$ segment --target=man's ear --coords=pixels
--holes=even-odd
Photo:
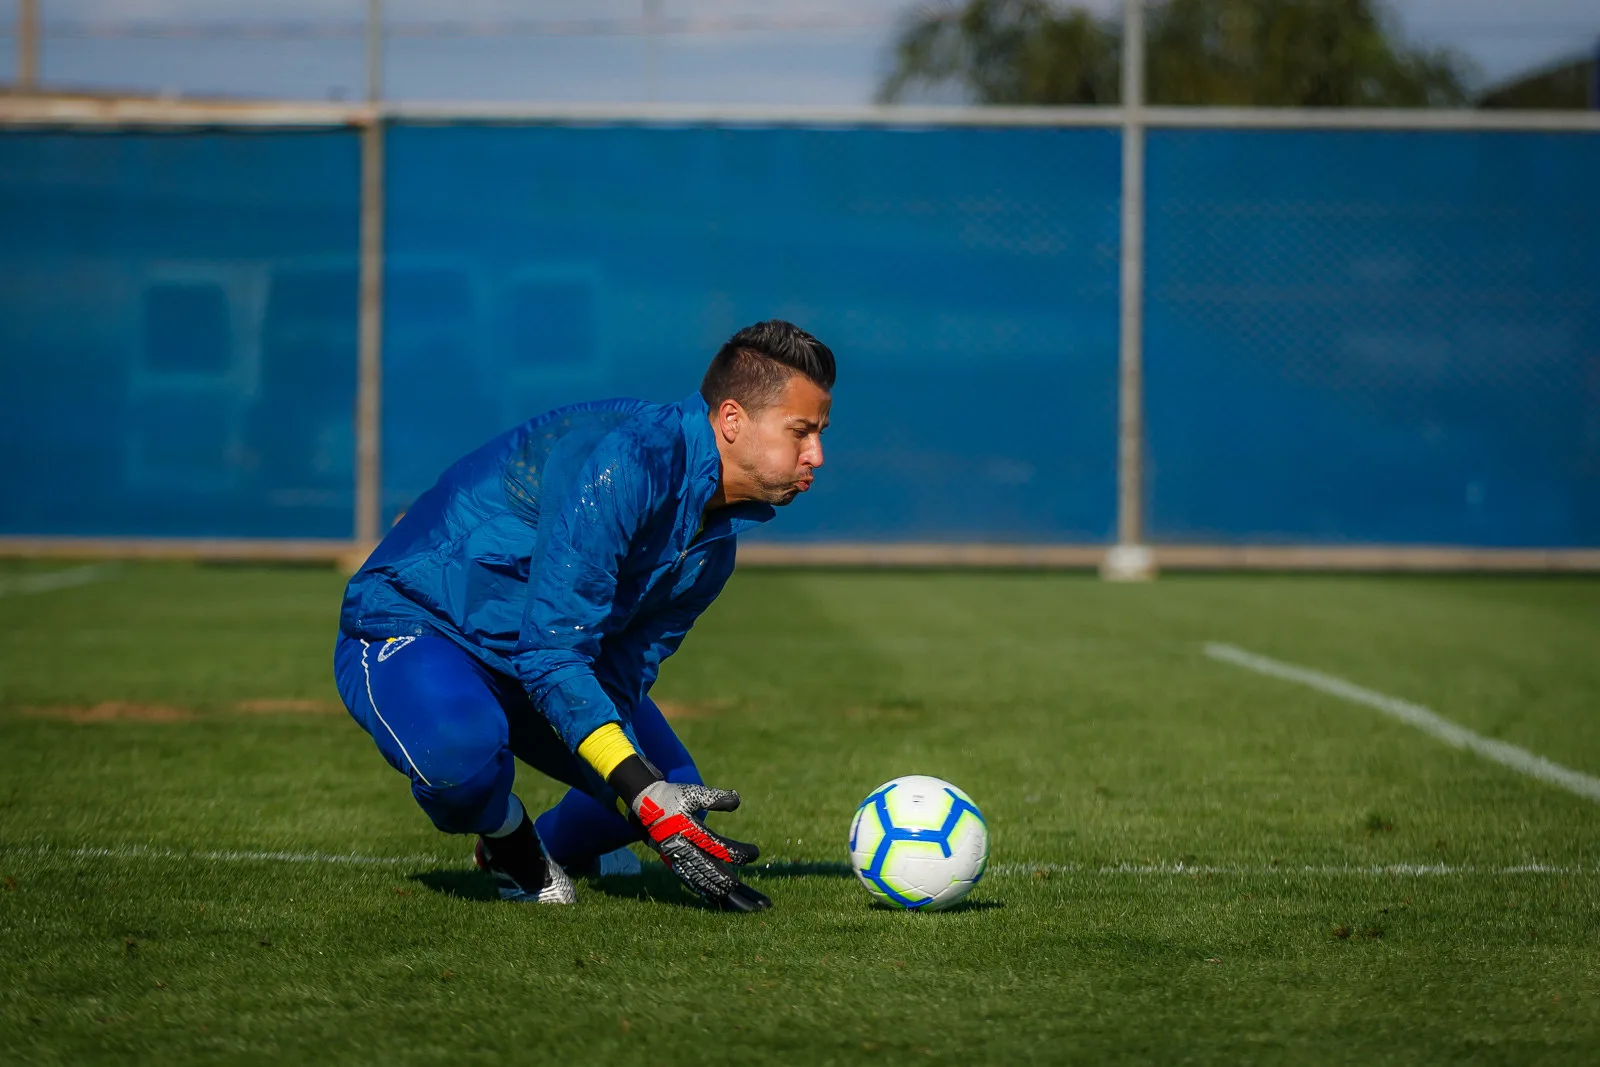
[[[737,401],[731,398],[722,400],[715,414],[714,425],[719,436],[727,443],[731,444],[736,440],[748,417],[745,411]]]

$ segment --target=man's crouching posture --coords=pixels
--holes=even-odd
[[[828,422],[836,364],[829,348],[790,323],[770,321],[740,331],[715,354],[698,393],[669,405],[620,398],[556,409],[500,435],[451,466],[391,530],[346,588],[335,655],[335,674],[344,703],[390,764],[410,777],[415,800],[441,831],[479,835],[475,855],[505,899],[560,904],[576,900],[569,872],[589,872],[632,841],[648,842],[686,885],[715,905],[739,911],[768,907],[768,899],[740,883],[735,868],[756,858],[758,849],[708,831],[703,813],[737,808],[738,793],[704,786],[692,759],[648,695],[660,667],[723,587],[735,564],[735,537],[808,489],[823,459],[820,437]],[[514,757],[571,787],[557,805],[534,820],[513,792]]]

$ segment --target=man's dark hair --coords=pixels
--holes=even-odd
[[[835,359],[830,349],[810,334],[791,323],[780,320],[768,320],[740,330],[721,347],[707,369],[700,388],[701,396],[713,410],[729,397],[753,414],[777,402],[781,396],[791,375],[798,373],[826,391],[831,391],[835,381]]]

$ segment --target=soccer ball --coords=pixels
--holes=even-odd
[[[849,841],[852,869],[870,893],[901,908],[932,911],[947,907],[964,898],[983,876],[988,860],[987,824],[969,796],[954,785],[934,777],[915,775],[898,778],[875,789],[859,806],[851,826]]]

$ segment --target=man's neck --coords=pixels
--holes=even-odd
[[[730,473],[737,473],[724,449],[721,439],[717,441],[719,457],[718,484],[704,510],[708,514],[715,510],[727,507],[755,497],[742,495],[736,483],[730,493]]]
[[[703,514],[708,515],[712,512],[721,508],[730,506],[726,498],[722,482],[719,480],[718,486],[704,508]]]

